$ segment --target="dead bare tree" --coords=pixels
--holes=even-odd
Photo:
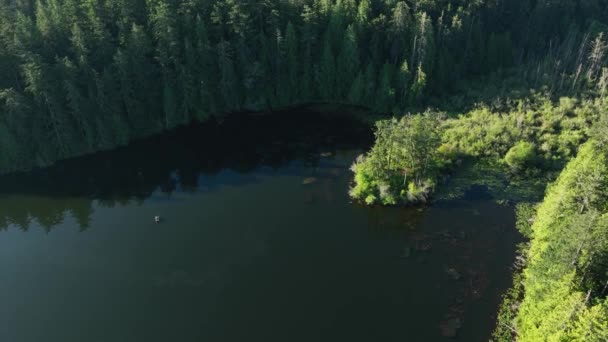
[[[590,53],[588,57],[589,64],[588,69],[586,75],[588,80],[592,82],[595,81],[599,74],[605,58],[608,45],[604,40],[604,36],[603,31],[595,38],[591,45],[591,49]]]

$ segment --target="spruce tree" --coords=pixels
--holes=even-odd
[[[287,102],[293,101],[297,101],[299,96],[298,91],[299,76],[298,67],[298,42],[294,26],[290,21],[287,26],[285,37],[285,49],[286,57],[285,62],[287,66],[288,84],[287,84],[289,92],[289,98]]]
[[[359,50],[357,44],[356,32],[353,25],[349,25],[346,31],[339,56],[337,60],[337,77],[336,84],[338,93],[336,94],[339,99],[345,99],[347,96],[352,84],[353,79],[359,70]]]
[[[330,101],[335,99],[335,89],[336,85],[335,81],[336,71],[334,56],[332,51],[330,38],[326,37],[324,44],[323,51],[320,63],[320,66],[317,73],[317,83],[321,97],[324,101]]]

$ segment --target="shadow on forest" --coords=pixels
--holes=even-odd
[[[5,229],[12,224],[19,226],[22,230],[28,230],[31,221],[35,220],[48,231],[54,226],[62,222],[67,212],[77,220],[82,230],[88,227],[93,208],[93,200],[107,207],[146,200],[157,190],[169,196],[176,191],[209,191],[222,184],[236,185],[254,182],[258,178],[242,176],[255,170],[263,172],[260,168],[276,170],[296,160],[312,166],[318,164],[321,154],[338,150],[366,147],[371,144],[372,136],[370,127],[343,113],[322,114],[306,108],[276,113],[260,115],[246,113],[229,115],[222,120],[183,127],[171,132],[151,137],[114,150],[59,162],[53,167],[0,176],[0,229]],[[227,174],[221,171],[232,170]]]

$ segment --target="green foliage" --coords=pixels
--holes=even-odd
[[[343,41],[337,61],[337,80],[336,84],[338,92],[337,97],[342,99],[347,97],[354,79],[360,67],[359,52],[358,43],[355,29],[353,25],[350,25],[345,32]]]
[[[376,123],[376,143],[372,149],[367,155],[359,157],[351,169],[355,172],[354,185],[349,192],[352,198],[364,200],[368,203],[368,198],[379,199],[382,204],[393,205],[399,202],[408,203],[418,203],[427,201],[434,187],[440,163],[439,158],[440,131],[439,120],[436,114],[428,112],[421,115],[407,115],[399,120],[395,119],[380,121]]]
[[[355,78],[350,88],[348,95],[348,102],[355,104],[363,104],[364,100],[364,96],[365,90],[364,81],[363,79],[364,77],[360,72]]]
[[[415,79],[411,87],[411,99],[414,103],[418,103],[421,101],[422,97],[427,84],[427,75],[423,70],[421,65],[419,65],[415,74]]]
[[[333,99],[335,94],[336,86],[336,70],[335,59],[332,51],[332,47],[329,38],[327,38],[324,43],[323,52],[319,68],[317,74],[317,82],[320,93],[322,99],[328,101]]]
[[[497,314],[497,323],[489,342],[511,342],[517,340],[517,332],[514,327],[514,322],[517,316],[519,304],[524,295],[523,276],[521,267],[525,265],[518,264],[513,276],[511,288],[502,296],[502,301]],[[526,244],[520,244],[517,252],[520,258],[527,252],[527,248]]]
[[[379,187],[391,189],[385,193],[399,194],[405,188],[404,202],[417,202],[417,195],[407,199],[408,188],[405,183],[398,185],[396,173],[407,174],[404,170],[414,165],[411,160],[422,160],[422,155],[429,155],[435,175],[428,180],[433,180],[437,173],[453,170],[456,161],[469,157],[503,160],[513,174],[526,170],[526,174],[506,179],[503,174],[509,171],[501,166],[493,167],[488,175],[477,175],[477,182],[488,180],[488,187],[501,199],[534,198],[533,191],[542,191],[544,178],[538,176],[541,171],[559,170],[576,152],[578,146],[586,140],[602,127],[601,121],[591,127],[599,113],[608,111],[605,100],[599,99],[578,100],[568,97],[561,97],[557,103],[544,96],[538,96],[511,101],[498,110],[485,105],[481,105],[463,114],[440,119],[436,114],[433,128],[423,125],[417,119],[385,121],[377,123],[376,143],[356,172],[365,173],[373,185],[352,195],[356,198],[364,198],[363,194],[374,192],[380,199]],[[438,139],[438,143],[417,143],[406,148],[411,139],[421,139],[398,132],[432,132],[427,136],[431,140]],[[428,195],[433,190],[433,181],[421,190]],[[395,151],[415,151],[419,152],[416,156],[396,153]],[[421,183],[417,182],[410,194],[419,193]],[[352,93],[361,94],[357,80]],[[407,167],[397,166],[396,160],[406,161]],[[380,97],[381,90],[376,97],[377,104],[387,100]],[[421,146],[434,146],[432,153]],[[381,84],[389,83],[381,76]],[[503,182],[510,185],[506,188],[502,187]],[[418,174],[417,170],[408,173]],[[459,187],[453,186],[452,191]],[[421,118],[426,115],[416,115]]]
[[[535,165],[537,158],[534,144],[524,141],[520,141],[513,146],[507,153],[504,159],[507,164],[511,169],[516,171],[531,167]]]
[[[607,110],[606,102],[600,99],[580,101],[569,97],[562,97],[557,103],[543,96],[538,96],[512,101],[499,110],[493,109],[486,105],[481,106],[459,116],[447,120],[445,133],[443,137],[444,143],[453,147],[462,154],[478,157],[486,156],[503,158],[514,148],[509,155],[514,167],[518,168],[526,165],[514,165],[518,162],[531,163],[527,166],[534,165],[533,161],[547,168],[559,168],[576,153],[577,147],[589,137],[592,123],[598,114]],[[520,153],[528,151],[530,159],[519,160],[515,157],[527,157]],[[527,141],[537,145],[533,147],[517,143]],[[535,153],[537,158],[532,158]]]
[[[608,111],[603,110],[599,112],[599,118],[595,122],[592,128],[591,134],[596,142],[600,148],[608,147]],[[603,98],[601,99],[604,101],[607,99]]]
[[[0,119],[10,136],[27,146],[6,154],[8,171],[48,164],[59,159],[112,147],[195,120],[206,120],[213,114],[243,110],[263,110],[271,107],[321,101],[362,105],[382,113],[402,113],[414,106],[424,107],[439,96],[445,99],[446,91],[477,92],[466,82],[481,77],[495,77],[484,84],[483,92],[497,94],[501,85],[517,80],[525,88],[545,88],[550,95],[585,92],[605,96],[608,85],[605,2],[573,6],[571,1],[551,3],[516,0],[499,5],[494,1],[427,0],[423,2],[366,0],[255,1],[251,0],[121,1],[0,1],[0,91],[20,100],[0,106]],[[588,119],[573,111],[543,118],[544,140],[534,140],[542,157],[560,155],[557,165],[573,155],[587,133],[573,128],[585,126]],[[462,147],[487,151],[486,147],[464,142]],[[505,128],[512,127],[513,122],[503,122]],[[502,155],[515,143],[508,144]]]
[[[537,208],[537,205],[527,202],[521,202],[517,204],[515,209],[516,217],[516,227],[523,235],[527,237],[531,237],[532,232],[531,228],[534,221]]]
[[[608,247],[608,224],[606,212],[608,195],[606,191],[608,166],[605,150],[598,149],[593,140],[581,148],[576,158],[571,161],[554,184],[550,188],[543,202],[540,206],[531,229],[532,243],[527,255],[528,265],[524,272],[525,295],[521,304],[516,322],[518,340],[529,341],[564,340],[571,341],[597,341],[605,339],[606,330],[605,285],[607,280],[605,270]]]
[[[378,78],[378,87],[375,99],[375,109],[380,112],[385,113],[389,113],[392,109],[394,104],[395,98],[395,91],[392,85],[393,81],[392,78],[393,72],[392,67],[389,63],[385,63],[380,71],[380,74]]]
[[[285,46],[285,62],[287,69],[288,82],[285,83],[289,93],[289,99],[287,99],[286,103],[290,103],[293,101],[298,101],[298,78],[299,74],[298,65],[298,42],[294,25],[290,22],[289,22],[286,29]]]

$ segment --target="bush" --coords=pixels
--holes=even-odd
[[[522,234],[528,238],[532,238],[532,232],[531,228],[536,214],[536,205],[532,203],[524,202],[517,204],[515,208],[516,218],[516,227]]]
[[[452,145],[445,143],[440,145],[437,151],[437,164],[440,169],[449,169],[458,156],[458,150]]]
[[[520,141],[510,149],[507,153],[505,157],[505,162],[514,170],[521,170],[535,165],[536,163],[537,157],[534,144],[530,143],[531,142]]]

